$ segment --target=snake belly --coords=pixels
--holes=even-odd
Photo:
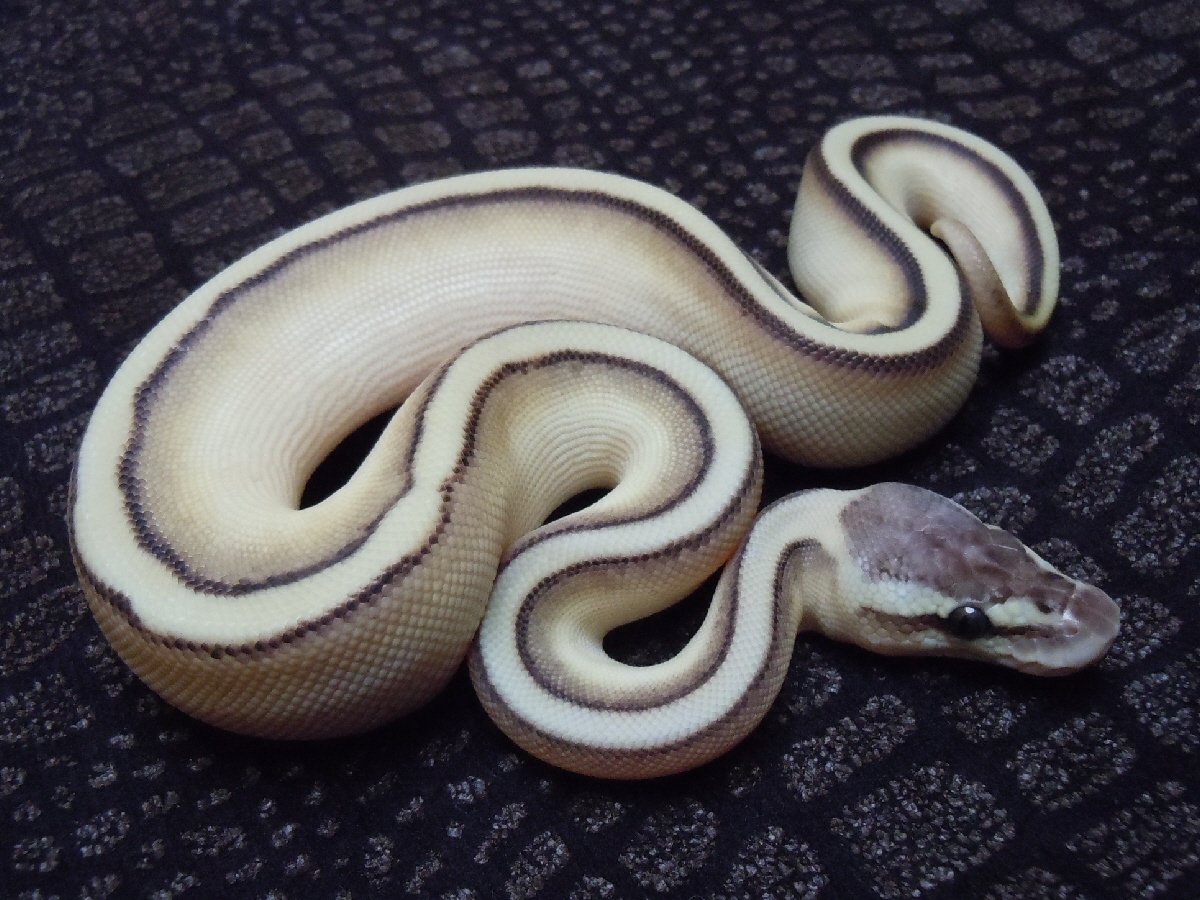
[[[678,659],[641,679],[604,661],[602,633],[684,596],[734,553],[754,517],[761,477],[759,445],[797,463],[834,467],[870,463],[917,445],[955,414],[975,378],[983,324],[999,343],[1019,346],[1046,324],[1057,294],[1058,252],[1048,214],[1029,178],[998,149],[957,129],[911,118],[878,117],[851,121],[831,130],[809,156],[792,220],[789,258],[801,301],[735,246],[709,218],[667,192],[618,176],[571,169],[520,169],[467,175],[398,190],[325,216],[283,235],[224,270],[181,303],[132,351],[105,390],[88,425],[74,473],[69,518],[74,558],[90,607],[116,651],[149,686],[186,713],[232,731],[279,738],[327,737],[372,728],[427,702],[459,667],[485,614],[497,575],[549,599],[537,617],[523,599],[482,629],[519,649],[488,666],[483,639],[472,666],[485,703],[510,734],[551,761],[596,774],[639,778],[696,765],[736,742],[764,712],[786,668],[794,631],[821,601],[804,599],[747,632],[736,615],[716,614]],[[646,708],[704,686],[717,705],[686,710],[638,733],[633,745],[590,748],[600,731],[557,734],[552,721],[527,719],[504,685],[540,666],[568,708]],[[308,475],[340,439],[364,421],[402,403],[377,445],[343,489],[310,509],[297,508]],[[601,502],[572,517],[540,526],[559,502],[594,486],[611,489]],[[738,642],[757,628],[756,644],[780,644],[768,671]],[[754,671],[735,683],[712,680],[726,660]],[[597,672],[610,679],[619,697],[595,695]],[[577,662],[560,665],[564,647],[576,648]]]

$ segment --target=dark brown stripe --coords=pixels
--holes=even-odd
[[[149,641],[168,647],[186,648],[220,659],[223,655],[244,656],[264,653],[321,630],[337,620],[348,618],[361,607],[373,605],[390,587],[410,574],[437,546],[451,521],[455,502],[454,493],[475,458],[475,445],[479,422],[491,392],[510,376],[558,365],[582,362],[602,365],[634,372],[672,390],[678,397],[691,399],[685,390],[662,371],[640,362],[589,351],[562,350],[536,359],[508,363],[496,369],[480,386],[472,402],[459,457],[450,475],[441,486],[442,510],[438,525],[420,549],[385,570],[367,587],[318,619],[302,623],[270,639],[252,644],[218,646],[206,643],[182,642],[177,638],[156,632],[145,626],[134,612],[127,596],[102,582],[76,553],[76,563],[81,579]],[[682,501],[695,484],[690,483],[655,509],[620,520],[631,522],[657,515]],[[210,593],[237,596],[285,582],[275,575],[268,583],[227,585]],[[418,426],[407,456],[409,468],[420,432]],[[704,421],[699,407],[692,401],[689,408]],[[448,364],[437,377],[444,378]],[[757,468],[751,467],[749,479]],[[755,455],[759,452],[756,440]]]
[[[119,483],[126,498],[126,513],[136,532],[140,546],[173,571],[179,580],[194,591],[216,595],[241,596],[260,590],[295,583],[347,558],[372,536],[390,509],[411,490],[411,467],[424,430],[427,409],[436,391],[452,364],[448,362],[437,374],[419,407],[412,436],[404,456],[405,483],[400,491],[386,502],[386,507],[374,520],[366,524],[358,538],[343,545],[333,554],[307,565],[273,575],[260,581],[247,579],[230,582],[205,577],[194,570],[184,555],[154,529],[141,499],[137,465],[144,432],[138,432],[136,445],[129,448],[122,460]],[[481,385],[473,400],[461,458],[454,472],[459,473],[473,454],[479,417],[493,389],[510,375],[570,362],[590,362],[630,370],[668,387],[693,408],[702,422],[703,416],[685,391],[657,369],[617,357],[573,351],[563,351],[539,359],[504,365]]]
[[[193,570],[183,555],[153,527],[141,497],[139,471],[140,456],[146,436],[144,427],[136,430],[128,445],[119,467],[118,484],[126,499],[126,514],[137,536],[139,546],[172,570],[178,579],[193,591],[218,595],[239,596],[267,588],[290,584],[321,571],[353,554],[376,530],[389,510],[411,490],[411,466],[424,429],[424,418],[430,400],[450,367],[447,363],[437,374],[419,407],[412,437],[405,452],[402,470],[406,481],[395,495],[386,501],[383,511],[373,520],[364,526],[358,538],[348,542],[331,555],[314,563],[271,576],[261,581],[245,579],[232,583],[206,577]]]
[[[880,626],[895,632],[906,634],[922,631],[936,630],[964,644],[970,645],[973,640],[959,637],[951,631],[945,618],[935,614],[912,616],[894,613],[884,613],[868,607],[862,607],[859,615],[876,626]],[[1062,634],[1052,628],[1030,624],[1026,625],[998,626],[992,623],[992,632],[985,637],[1038,637],[1062,640]]]
[[[677,492],[658,505],[642,512],[608,518],[601,522],[589,522],[556,526],[540,530],[518,540],[501,561],[497,573],[503,572],[514,559],[531,548],[559,535],[595,530],[643,521],[671,510],[690,497],[711,468],[715,447],[709,420],[696,400],[676,382],[660,370],[647,366],[631,363],[631,367],[644,377],[654,381],[674,395],[676,399],[688,412],[699,433],[702,452],[701,462],[689,479]],[[752,429],[755,457],[761,454],[756,432]],[[740,407],[742,402],[735,396]]]
[[[981,171],[1004,198],[1020,226],[1024,253],[1030,281],[1029,290],[1022,311],[1026,315],[1033,313],[1042,301],[1042,286],[1045,264],[1037,229],[1025,198],[998,166],[968,147],[950,138],[914,129],[888,129],[867,134],[856,140],[851,150],[853,164],[860,174],[864,174],[868,158],[880,148],[890,143],[911,142],[932,146],[964,159]]]
[[[292,250],[255,275],[215,298],[207,315],[179,340],[135,394],[132,432],[120,464],[119,483],[126,500],[127,514],[141,546],[168,565],[184,582],[201,591],[234,595],[291,582],[306,576],[347,555],[369,537],[377,522],[369,526],[357,543],[348,544],[341,556],[260,582],[225,583],[207,579],[191,571],[184,560],[152,527],[140,497],[138,464],[154,401],[173,369],[206,334],[216,320],[252,290],[274,280],[290,265],[312,254],[375,229],[432,212],[506,203],[568,203],[604,208],[640,220],[670,237],[701,262],[742,312],[752,317],[769,336],[803,355],[827,365],[855,369],[865,369],[879,375],[912,373],[935,367],[955,351],[969,325],[969,305],[963,309],[952,331],[931,347],[909,354],[881,357],[830,347],[796,333],[754,299],[752,292],[730,272],[713,251],[669,216],[637,203],[598,192],[542,187],[530,187],[442,198],[402,209]]]
[[[613,754],[620,763],[632,762],[644,767],[657,761],[667,759],[704,743],[718,733],[738,731],[737,723],[761,709],[760,716],[734,737],[734,742],[741,740],[757,723],[773,701],[786,674],[784,665],[774,685],[769,677],[774,669],[773,661],[786,654],[789,660],[796,634],[785,634],[783,626],[788,619],[785,576],[788,565],[794,555],[820,545],[811,538],[786,545],[777,559],[772,594],[772,632],[771,641],[749,686],[722,717],[695,733],[674,742],[646,749],[618,748],[603,750],[586,744],[564,740],[540,729],[518,716],[505,704],[488,677],[480,658],[477,644],[472,651],[472,675],[477,692],[489,710],[498,710],[504,720],[502,727],[519,743],[540,743],[565,748],[579,756],[590,757],[606,753]],[[737,594],[743,555],[741,548],[728,565],[735,567],[734,585],[730,594]]]
[[[548,693],[578,705],[593,709],[630,711],[641,710],[663,705],[689,693],[713,675],[725,659],[732,640],[737,608],[737,590],[730,591],[728,602],[718,608],[721,626],[720,637],[707,656],[707,663],[696,672],[693,679],[652,700],[605,703],[590,700],[556,682],[552,674],[543,671],[530,647],[531,623],[537,607],[557,585],[582,574],[609,569],[619,569],[640,564],[677,558],[686,552],[701,547],[739,512],[753,491],[757,476],[757,465],[751,465],[737,491],[718,518],[702,529],[655,550],[630,557],[612,557],[584,560],[546,576],[523,599],[516,618],[516,642],[519,655],[532,680]],[[692,484],[688,493],[695,492]]]
[[[822,148],[818,147],[809,155],[808,168],[824,190],[848,218],[862,231],[870,236],[873,242],[885,251],[904,278],[907,293],[905,314],[898,325],[881,330],[887,332],[900,331],[912,326],[923,316],[928,307],[928,295],[921,269],[907,244],[872,211],[854,196],[846,186],[834,176],[825,159]],[[855,158],[856,168],[859,161]]]

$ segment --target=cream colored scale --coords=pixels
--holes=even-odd
[[[522,169],[469,175],[400,190],[320,218],[264,246],[202,286],[147,336],[115,374],[90,421],[76,469],[70,519],[76,563],[91,607],[116,650],[149,685],[184,711],[224,728],[271,737],[322,737],[367,729],[423,704],[441,688],[473,645],[472,672],[488,711],[519,743],[554,763],[598,775],[641,778],[698,765],[737,742],[763,715],[783,679],[797,629],[814,628],[886,653],[928,652],[990,659],[1032,672],[1070,672],[1101,656],[1117,631],[1116,606],[946,501],[896,485],[851,495],[812,491],[772,507],[750,532],[761,482],[760,445],[804,465],[843,466],[869,463],[917,445],[956,412],[976,376],[983,324],[1001,344],[1020,345],[1045,326],[1057,293],[1058,254],[1049,217],[1032,183],[1006,155],[967,133],[918,119],[871,117],[835,127],[810,154],[793,221],[789,258],[804,300],[791,296],[700,213],[666,192],[619,176],[567,169]],[[734,554],[704,625],[678,658],[650,668],[625,667],[603,654],[604,633],[683,597]],[[307,476],[346,432],[404,401],[362,467],[339,492],[309,509],[297,508]],[[571,517],[540,526],[562,500],[594,487],[611,489],[599,503]],[[943,584],[946,558],[967,573]],[[915,521],[936,523],[908,541]]]

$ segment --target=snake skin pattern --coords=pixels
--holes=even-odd
[[[0,12],[5,87],[0,106],[0,883],[14,897],[573,897],[702,896],[1076,898],[1147,897],[1189,900],[1199,892],[1200,625],[1196,623],[1200,394],[1193,62],[1200,17],[1192,1],[1061,0],[822,3],[286,3],[221,5],[118,0],[108,3],[11,3]],[[198,725],[164,706],[116,660],[87,613],[71,565],[64,519],[72,455],[103,383],[148,328],[196,286],[263,241],[351,201],[443,175],[524,164],[594,165],[667,187],[714,218],[766,270],[783,277],[787,212],[805,154],[831,122],[873,111],[924,114],[972,129],[1020,158],[1047,197],[1064,253],[1063,302],[1045,338],[1015,357],[985,350],[980,382],[962,414],[924,448],[893,463],[823,479],[767,458],[766,498],[823,483],[849,488],[887,479],[929,486],[1013,532],[1061,569],[1100,585],[1122,605],[1123,635],[1096,673],[1053,685],[967,664],[883,660],[818,639],[803,639],[773,711],[742,747],[707,768],[660,784],[628,787],[573,778],[525,758],[487,721],[463,675],[427,710],[370,736],[314,746],[247,741]],[[669,655],[696,626],[701,612],[686,607],[646,632],[614,635],[614,653],[644,663]]]

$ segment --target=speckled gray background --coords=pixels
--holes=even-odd
[[[1194,898],[1200,890],[1200,577],[1200,318],[1197,216],[1200,3],[1195,0],[935,0],[931,3],[587,0],[217,2],[213,0],[82,0],[58,3],[10,2],[0,8],[0,898],[572,898]],[[893,662],[808,637],[799,643],[788,683],[766,723],[732,754],[699,772],[646,785],[617,785],[566,776],[518,753],[484,717],[463,677],[422,713],[364,737],[308,746],[235,739],[167,709],[116,661],[85,609],[71,569],[63,517],[70,460],[92,403],[117,362],[159,316],[209,275],[271,236],[356,199],[447,173],[518,164],[575,164],[623,172],[668,188],[707,212],[770,270],[785,277],[784,242],[792,197],[806,152],[822,129],[846,116],[904,111],[962,124],[1010,150],[1042,187],[1059,228],[1064,260],[1063,303],[1045,339],[1021,354],[988,353],[980,382],[961,416],[930,444],[884,467],[830,477],[772,462],[770,494],[816,483],[857,484],[888,477],[947,492],[1119,599],[1127,619],[1121,640],[1097,671],[1051,683],[951,662]],[[633,656],[661,653],[696,621],[695,608],[660,622]]]

